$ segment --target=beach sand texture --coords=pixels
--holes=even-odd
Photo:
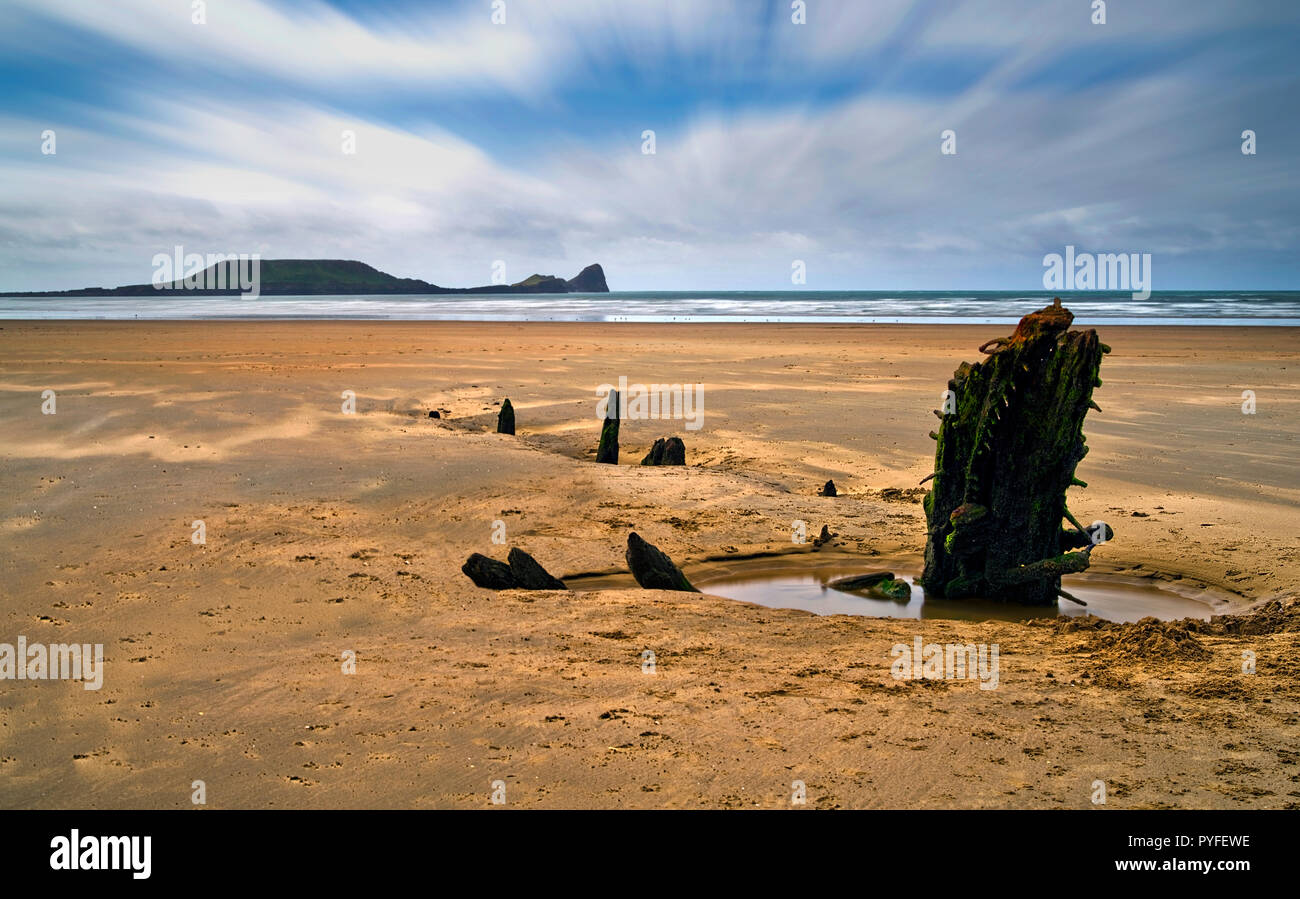
[[[834,552],[862,556],[865,566],[919,573],[925,523],[920,502],[882,490],[912,488],[933,469],[932,413],[954,368],[1007,326],[947,326],[309,322],[0,322],[0,641],[104,643],[107,669],[100,691],[69,682],[0,682],[0,807],[191,807],[192,782],[205,782],[209,807],[488,807],[498,779],[512,807],[790,807],[792,781],[804,781],[810,807],[1091,807],[1095,780],[1105,781],[1110,807],[1295,807],[1300,796],[1300,626],[1294,609],[1269,606],[1236,634],[1213,628],[819,617],[698,595],[639,590],[495,593],[477,588],[458,570],[469,553],[524,548],[557,576],[622,569],[627,534],[634,529],[688,569],[708,557],[789,550],[794,519],[839,533]],[[1150,578],[1248,610],[1300,592],[1300,347],[1291,328],[1099,327],[1110,354],[1086,429],[1090,447],[1070,507],[1083,522],[1110,521],[1117,537],[1094,553],[1094,572]],[[595,465],[597,384],[703,383],[704,428],[668,421],[624,421],[622,465]],[[924,641],[999,644],[1001,684],[892,679],[891,646]],[[686,442],[686,469],[637,466],[656,438],[677,435]],[[514,405],[518,436],[493,434],[503,398]],[[57,414],[41,415],[41,390],[57,392]],[[1244,390],[1256,392],[1257,414],[1242,414]],[[356,674],[342,674],[341,654],[356,652]],[[493,522],[505,522],[507,545],[492,544]],[[345,390],[356,392],[356,415],[341,412]],[[191,542],[193,521],[205,522],[206,544]],[[1243,651],[1255,653],[1256,673],[1242,674]],[[816,495],[832,478],[841,496]]]

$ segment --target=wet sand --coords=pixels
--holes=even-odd
[[[1300,641],[1292,617],[1272,609],[1242,633],[1196,627],[876,619],[767,609],[720,598],[635,590],[495,594],[472,586],[458,568],[471,551],[505,558],[493,525],[558,576],[619,570],[631,529],[685,563],[788,549],[794,519],[840,533],[834,552],[919,563],[924,517],[912,489],[931,470],[933,414],[948,378],[999,327],[252,322],[156,323],[0,322],[0,642],[103,642],[107,667],[101,691],[66,682],[0,682],[0,807],[190,807],[191,781],[204,780],[210,807],[488,807],[496,779],[513,807],[789,807],[791,781],[803,780],[813,807],[1089,807],[1099,778],[1113,807],[1286,807],[1300,797],[1294,742]],[[1117,538],[1094,553],[1094,570],[1209,593],[1244,611],[1299,590],[1300,347],[1289,329],[1106,327],[1102,381],[1072,509],[1081,520],[1111,522]],[[655,420],[623,423],[623,465],[596,466],[595,386],[622,376],[639,383],[700,382],[706,391],[701,431]],[[923,641],[999,644],[1002,658],[998,690],[967,681],[893,680],[891,647]],[[637,467],[655,437],[683,437],[687,469]],[[492,434],[498,402],[508,395],[517,413],[517,437]],[[41,390],[57,391],[57,415],[41,415]],[[1256,391],[1257,414],[1242,415],[1242,391]],[[342,414],[342,391],[355,391],[357,415]],[[342,674],[341,653],[356,652],[356,675]],[[191,542],[193,521],[205,522],[206,544]],[[1255,653],[1256,673],[1242,674],[1243,652]],[[842,496],[815,495],[832,477]]]

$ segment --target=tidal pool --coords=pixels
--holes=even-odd
[[[1197,600],[1143,579],[1087,574],[1066,577],[1062,588],[1087,603],[1085,607],[1061,598],[1055,607],[1034,607],[989,600],[970,599],[957,601],[927,598],[904,562],[810,558],[802,555],[704,563],[686,567],[685,574],[702,592],[773,608],[798,609],[824,615],[845,614],[876,617],[978,620],[995,619],[1010,620],[1091,614],[1110,621],[1131,622],[1148,616],[1167,621],[1188,618],[1204,620],[1228,610],[1222,601]],[[861,592],[847,592],[828,586],[833,579],[889,569],[912,587],[909,600],[880,599]],[[565,580],[572,589],[607,589],[636,587],[630,574],[581,577]]]

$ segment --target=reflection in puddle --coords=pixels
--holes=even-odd
[[[987,600],[944,600],[925,597],[922,589],[913,584],[914,577],[900,573],[898,578],[913,586],[909,600],[886,600],[858,592],[843,592],[827,585],[831,580],[872,570],[867,564],[848,567],[841,564],[813,567],[784,565],[765,569],[732,571],[697,577],[692,582],[703,592],[774,608],[800,609],[820,614],[843,614],[901,618],[937,618],[970,620],[1003,619],[1007,620],[1091,614],[1110,621],[1129,622],[1150,616],[1163,620],[1194,618],[1208,620],[1213,610],[1208,604],[1184,597],[1151,584],[1122,582],[1098,577],[1067,578],[1066,590],[1087,603],[1086,607],[1061,599],[1058,607],[1033,607]]]
[[[986,600],[955,600],[927,599],[907,570],[907,563],[891,563],[874,560],[804,559],[793,563],[788,557],[730,561],[689,567],[686,574],[702,592],[773,608],[798,609],[824,615],[845,614],[879,617],[977,620],[1092,615],[1116,622],[1132,622],[1148,616],[1164,620],[1191,618],[1206,620],[1224,610],[1138,579],[1124,579],[1090,574],[1066,577],[1064,589],[1088,604],[1084,607],[1061,598],[1058,607],[1032,607]],[[909,600],[884,600],[861,592],[846,592],[829,587],[828,582],[838,578],[891,569],[912,587]],[[637,586],[629,574],[566,578],[566,583],[574,590],[627,589]]]

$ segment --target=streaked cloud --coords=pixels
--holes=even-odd
[[[152,255],[179,243],[200,252],[260,252],[267,257],[359,258],[399,275],[452,284],[484,283],[496,258],[514,278],[538,271],[568,276],[590,261],[602,261],[615,288],[787,288],[792,259],[807,261],[810,288],[1034,287],[1043,255],[1065,246],[1154,254],[1156,287],[1297,286],[1300,183],[1293,104],[1300,78],[1292,53],[1300,18],[1290,3],[1111,2],[1107,26],[1092,26],[1081,2],[809,2],[808,25],[791,25],[787,3],[508,0],[506,25],[492,25],[490,3],[344,3],[208,0],[206,27],[190,23],[190,3],[138,0],[104,4],[57,0],[12,0],[0,14],[0,43],[9,90],[0,110],[0,282],[4,289],[50,289],[147,281]],[[1248,127],[1259,134],[1259,155],[1242,157],[1239,134]],[[940,156],[940,131],[957,132],[958,155]],[[58,132],[58,156],[39,154],[44,129]],[[644,129],[656,130],[657,154],[639,152]],[[356,132],[357,154],[341,152],[342,132]]]

